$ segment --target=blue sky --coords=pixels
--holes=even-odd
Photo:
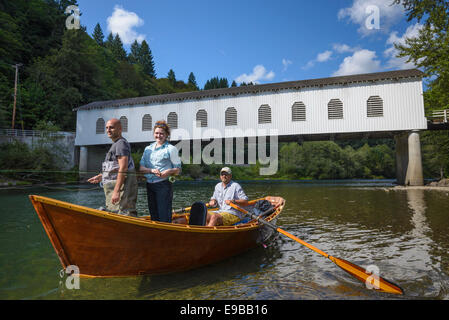
[[[174,70],[177,79],[187,81],[189,73],[193,72],[201,89],[208,79],[217,76],[241,82],[269,83],[412,68],[413,65],[395,57],[394,43],[403,42],[405,38],[415,36],[421,26],[415,22],[407,22],[403,6],[390,6],[391,0],[325,0],[319,1],[283,0],[276,1],[236,0],[217,1],[211,0],[172,1],[144,0],[78,0],[78,6],[81,12],[80,22],[91,35],[96,24],[100,22],[105,38],[110,32],[119,33],[129,53],[129,44],[135,40],[146,39],[152,51],[158,78],[165,77],[170,69]]]

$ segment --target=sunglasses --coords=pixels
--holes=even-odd
[[[220,175],[229,175],[229,173],[225,172],[221,172]]]

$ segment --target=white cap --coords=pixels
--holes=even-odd
[[[223,167],[220,172],[221,174],[221,172],[225,172],[231,175],[232,173],[231,169],[228,167]]]

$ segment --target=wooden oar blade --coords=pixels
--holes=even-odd
[[[366,284],[368,288],[374,289],[380,291],[388,293],[399,294],[403,294],[403,290],[398,286],[389,281],[388,281],[373,273],[369,273],[363,268],[354,264],[343,259],[333,257],[329,255],[329,259],[342,269],[361,281]]]
[[[313,246],[293,235],[282,229],[275,226],[275,225],[263,220],[259,221],[271,227],[280,233],[301,244],[331,260],[338,266],[345,271],[361,281],[369,288],[375,289],[379,291],[396,294],[403,294],[403,290],[398,286],[380,277],[376,274],[369,273],[364,269],[356,265],[345,260],[333,257],[329,255],[323,251]],[[230,205],[234,208],[246,214],[252,214],[247,211],[232,203]]]

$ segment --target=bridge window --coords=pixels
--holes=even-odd
[[[295,102],[292,107],[292,121],[306,121],[306,108],[303,102]]]
[[[230,107],[226,109],[225,114],[225,126],[230,126],[237,125],[237,112],[235,108],[234,107]]]
[[[267,123],[271,123],[271,109],[269,105],[261,105],[258,111],[258,123],[261,124]]]
[[[128,121],[127,117],[123,116],[121,116],[119,120],[120,120],[122,127],[122,132],[128,132]]]
[[[370,96],[368,100],[367,101],[367,117],[382,117],[383,115],[383,100],[378,96]]]
[[[96,134],[104,134],[105,132],[105,122],[103,118],[99,118],[98,120],[97,118],[96,125]]]
[[[151,131],[152,129],[152,118],[150,114],[145,114],[142,119],[142,131]]]
[[[343,119],[343,103],[338,99],[331,99],[328,104],[328,118],[329,120],[334,119]]]
[[[176,112],[170,112],[167,117],[167,124],[169,125],[170,129],[177,129],[178,127],[178,117]]]
[[[207,127],[207,113],[204,109],[200,109],[196,114],[196,119],[197,127]]]

